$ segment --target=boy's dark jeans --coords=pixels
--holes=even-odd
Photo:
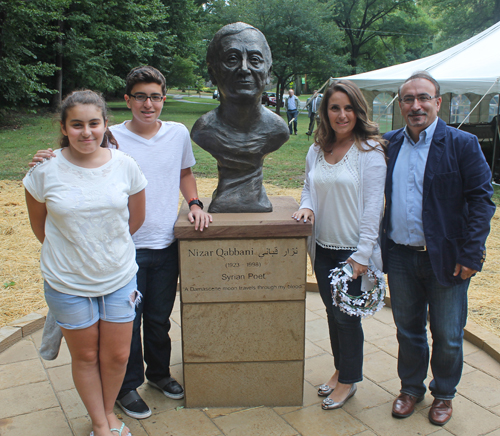
[[[146,373],[147,379],[154,381],[170,376],[170,369],[171,341],[169,336],[170,324],[170,316],[175,302],[178,274],[178,244],[175,242],[166,248],[158,250],[150,249],[138,249],[136,253],[136,260],[139,266],[137,277],[138,289],[142,294],[142,300],[136,309],[136,317],[134,321],[130,355],[125,376],[120,395],[136,389],[144,383],[144,360],[147,364]],[[144,358],[142,352],[141,329],[141,320],[143,324],[144,344]]]

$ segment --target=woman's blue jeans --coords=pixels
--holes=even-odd
[[[170,376],[171,340],[169,336],[170,325],[170,317],[175,301],[178,277],[178,245],[176,241],[165,249],[136,249],[136,260],[139,267],[137,275],[137,286],[143,297],[141,302],[136,308],[136,316],[134,321],[130,356],[120,394],[137,389],[144,381],[144,360],[147,364],[146,373],[147,379],[155,382]],[[144,358],[141,336],[141,320],[143,325],[144,343]]]
[[[363,350],[364,337],[360,317],[351,316],[341,311],[337,306],[333,306],[333,301],[329,276],[331,268],[342,267],[341,263],[346,261],[354,251],[348,250],[330,250],[317,245],[314,268],[320,293],[326,309],[332,351],[335,367],[339,372],[339,382],[346,384],[356,383],[362,380]],[[348,292],[352,295],[361,295],[361,277],[348,283]]]
[[[397,328],[397,336],[399,344],[398,363],[398,372],[402,385],[401,392],[418,397],[424,395],[426,391],[425,380],[427,376],[429,361],[429,350],[426,327],[428,311],[432,342],[432,356],[430,360],[433,378],[429,386],[432,395],[437,399],[448,400],[453,398],[462,373],[463,361],[463,332],[467,318],[467,291],[470,280],[448,287],[441,285],[434,274],[427,251],[418,252],[400,245],[396,245],[389,250],[388,263],[388,277],[393,315]]]

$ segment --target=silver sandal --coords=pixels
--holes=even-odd
[[[318,389],[318,396],[325,397],[327,397],[333,392],[334,388],[332,388],[327,384],[322,384]]]
[[[357,389],[357,388],[356,384],[352,384],[352,385],[345,399],[339,402],[334,402],[333,400],[329,398],[325,398],[322,403],[322,409],[325,410],[331,410],[340,408],[356,393]]]

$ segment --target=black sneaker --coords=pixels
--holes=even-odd
[[[116,402],[121,409],[129,416],[136,419],[141,419],[148,418],[152,413],[150,409],[141,397],[136,390],[132,390],[127,393],[118,397]]]
[[[184,398],[184,391],[182,387],[173,377],[168,377],[155,382],[148,380],[148,384],[160,390],[169,398],[178,400]]]

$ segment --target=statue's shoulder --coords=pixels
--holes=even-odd
[[[213,110],[203,115],[197,120],[193,126],[191,131],[191,135],[192,139],[196,142],[196,138],[202,137],[213,134],[213,133],[218,125],[217,118],[217,112],[216,114],[217,109],[213,109]]]
[[[213,124],[217,117],[217,108],[210,111],[203,115],[197,120],[193,126],[193,132],[195,129],[202,129],[209,128],[214,125]]]
[[[287,135],[289,134],[289,130],[287,125],[283,118],[270,110],[264,107],[263,106],[263,111],[262,118],[269,131],[273,134],[278,136]]]

